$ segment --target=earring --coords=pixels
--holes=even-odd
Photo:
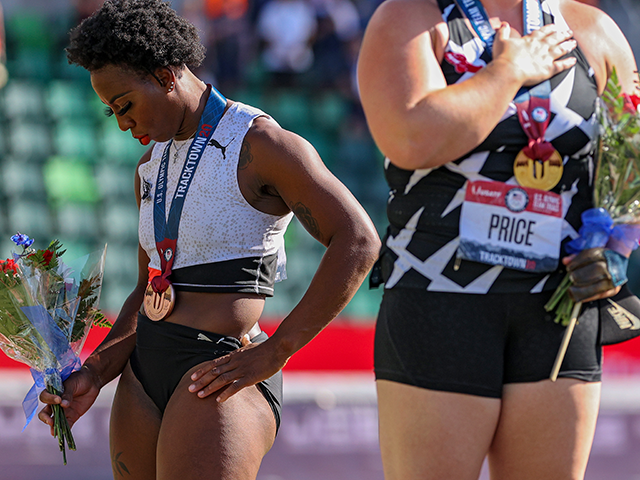
[[[168,92],[172,92],[174,90],[175,86],[175,82],[172,81],[169,86],[168,91]]]

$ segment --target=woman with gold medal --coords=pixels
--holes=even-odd
[[[135,176],[135,191],[140,211],[139,234],[139,279],[106,339],[65,383],[62,397],[42,394],[43,402],[61,404],[71,425],[89,409],[103,386],[120,375],[111,414],[110,441],[114,477],[140,480],[173,479],[255,480],[262,458],[274,442],[282,409],[281,369],[290,357],[324,328],[349,301],[371,268],[380,242],[369,218],[348,190],[329,172],[310,143],[282,128],[265,112],[227,99],[213,87],[205,84],[192,71],[205,57],[195,27],[160,0],[110,0],[72,31],[68,58],[90,71],[93,88],[123,131],[128,131],[144,145],[156,142],[139,161]],[[284,231],[294,215],[327,250],[305,295],[269,339],[258,324],[266,297],[273,295],[274,282],[285,278]],[[49,425],[53,425],[49,406],[38,417]]]
[[[587,250],[574,258],[562,254],[565,243],[578,236],[582,213],[593,206],[594,151],[597,137],[596,102],[615,66],[625,93],[637,93],[636,65],[628,43],[614,21],[597,8],[572,0],[387,0],[377,8],[366,30],[359,58],[358,77],[362,103],[373,137],[386,158],[385,173],[390,189],[387,211],[389,224],[379,260],[372,272],[372,283],[385,288],[376,328],[375,355],[382,460],[386,479],[477,479],[486,458],[492,480],[583,479],[600,406],[601,348],[597,299],[623,294],[613,282],[602,249]],[[555,383],[549,377],[565,331],[543,307],[565,274],[565,265],[574,272],[573,297],[586,302]]]

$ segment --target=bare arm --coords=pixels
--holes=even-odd
[[[420,0],[388,0],[377,9],[367,28],[359,57],[358,76],[361,98],[371,132],[380,149],[397,166],[407,169],[428,168],[438,166],[460,157],[480,144],[494,128],[521,86],[535,84],[575,64],[574,58],[558,59],[576,47],[570,32],[558,32],[555,26],[550,25],[522,38],[505,23],[498,29],[493,50],[493,61],[469,79],[458,84],[447,86],[436,53],[447,33],[435,2]]]
[[[244,160],[252,171],[251,175],[276,201],[271,204],[283,214],[291,210],[309,232],[327,249],[306,293],[301,300],[283,321],[270,339],[259,345],[252,344],[219,359],[207,363],[193,375],[190,390],[203,398],[227,385],[218,398],[222,402],[241,389],[270,377],[283,367],[291,356],[315,337],[344,308],[362,283],[378,254],[380,241],[371,220],[349,191],[328,171],[311,145],[300,137],[279,127],[272,122],[261,119],[247,136],[243,149],[251,151],[251,157]]]
[[[623,33],[615,22],[604,12],[597,8],[570,0],[564,0],[561,5],[562,13],[570,28],[574,31],[574,35],[584,53],[589,63],[594,69],[600,93],[604,90],[607,80],[615,68],[622,86],[627,93],[638,93],[638,78],[636,62],[630,46]]]
[[[256,136],[262,137],[251,143],[257,155],[262,157],[260,172],[264,182],[272,186],[311,235],[324,245],[327,249],[307,291],[300,302],[284,320],[274,334],[272,340],[285,361],[314,337],[343,309],[353,296],[366,276],[377,256],[380,244],[377,232],[365,211],[345,186],[336,179],[325,166],[312,146],[305,140],[290,132],[277,128],[268,128]]]

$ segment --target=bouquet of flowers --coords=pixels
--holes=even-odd
[[[583,224],[579,232],[579,236],[571,241],[566,246],[568,253],[573,254],[586,249],[604,247],[620,254],[621,258],[627,257],[637,247],[640,236],[640,114],[637,109],[640,104],[640,97],[623,93],[614,68],[605,90],[598,102],[598,116],[600,128],[594,184],[594,208],[582,213]],[[567,345],[582,304],[570,298],[568,290],[572,283],[568,273],[545,306],[548,312],[555,311],[555,321],[568,327],[565,336]],[[562,360],[563,355],[562,348],[556,363]],[[626,275],[626,261],[624,267]]]
[[[78,356],[92,326],[111,326],[98,308],[106,248],[66,264],[59,259],[65,252],[58,240],[53,240],[45,250],[30,248],[34,241],[27,236],[19,233],[10,238],[23,250],[6,260],[0,260],[0,347],[8,356],[29,366],[35,383],[23,402],[23,406],[27,420],[25,428],[36,414],[39,393],[45,389],[59,396],[63,390],[63,381],[74,371],[79,369],[81,364]],[[75,451],[75,442],[61,405],[53,405],[54,431],[66,466],[66,446]]]

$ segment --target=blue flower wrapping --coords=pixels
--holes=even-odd
[[[566,251],[570,254],[577,254],[586,249],[606,247],[604,253],[607,263],[607,267],[612,277],[613,285],[618,286],[624,284],[627,280],[628,255],[637,248],[640,237],[640,225],[631,225],[625,224],[615,225],[609,213],[604,208],[592,208],[583,212],[581,217],[583,223],[579,231],[579,236],[566,244]]]
[[[81,365],[80,359],[72,350],[66,335],[58,326],[52,317],[42,305],[21,307],[21,309],[30,321],[44,342],[44,345],[40,345],[42,351],[47,351],[52,353],[49,359],[50,366],[41,372],[32,368],[31,373],[35,383],[29,391],[22,403],[23,408],[27,420],[23,430],[31,421],[35,415],[38,405],[38,398],[41,392],[49,385],[62,392],[62,384],[69,376],[73,372],[79,369]]]

